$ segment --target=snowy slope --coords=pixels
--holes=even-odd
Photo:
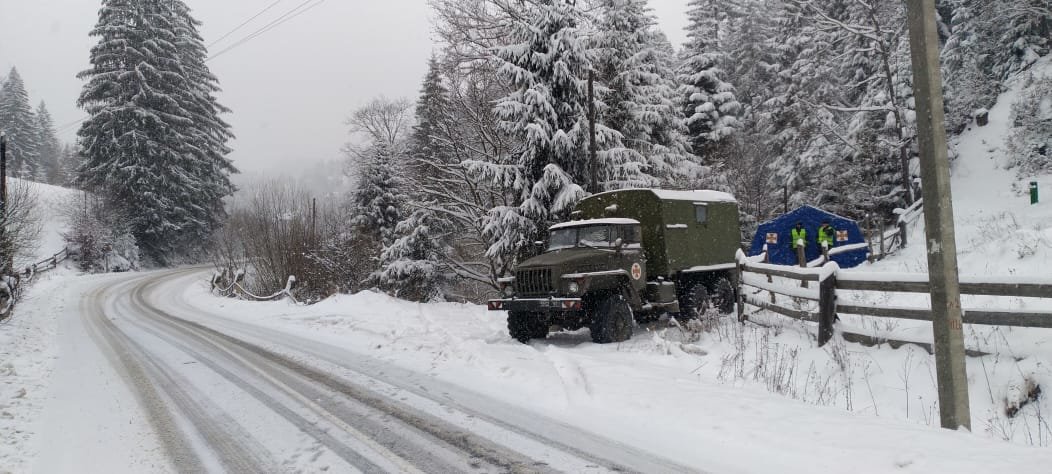
[[[36,196],[36,218],[40,225],[41,231],[37,244],[22,261],[17,261],[16,266],[22,266],[48,257],[60,251],[65,246],[61,233],[65,231],[66,223],[66,210],[81,196],[81,192],[66,188],[12,178],[10,180],[11,186],[28,185],[32,194]]]
[[[39,275],[33,285],[29,287],[14,317],[0,324],[0,440],[0,472],[23,472],[28,469],[24,464],[37,454],[28,450],[35,432],[34,426],[47,394],[55,356],[56,315],[68,302],[55,296],[56,290],[63,287],[72,276],[71,271],[61,268],[53,272]],[[18,268],[50,256],[62,249],[64,244],[61,234],[65,227],[65,211],[80,192],[34,182],[11,179],[8,185],[12,187],[28,185],[36,200],[35,217],[40,227],[39,239],[34,248],[15,263]]]
[[[952,163],[952,190],[959,263],[962,279],[992,280],[1010,278],[1034,282],[1052,282],[1052,206],[1048,192],[1052,191],[1052,176],[1017,177],[1015,170],[1006,169],[1005,139],[1009,135],[1011,107],[1024,85],[1022,78],[1016,78],[990,111],[990,123],[984,127],[973,125],[953,141],[960,156]],[[990,357],[968,359],[973,430],[1022,443],[1047,446],[1052,445],[1052,431],[1042,415],[1052,407],[1047,397],[1042,397],[1015,417],[1005,417],[1005,409],[1025,391],[1029,382],[1039,383],[1047,392],[1052,383],[1052,330],[969,325],[964,328],[967,348],[998,354]],[[893,355],[896,351],[879,351],[869,353],[887,372],[887,364],[894,364],[895,370],[887,385],[906,391],[906,386],[912,382],[914,402],[898,403],[895,410],[884,409],[882,415],[896,411],[901,416],[936,407],[934,386],[928,373],[933,361],[922,351],[905,348],[906,354]],[[932,341],[931,324],[842,315],[842,325],[858,332],[887,336],[903,340]],[[885,261],[859,267],[853,271],[903,272],[920,273],[927,269],[924,227],[922,219],[910,232],[911,246]],[[1052,301],[1034,299],[963,296],[962,301],[965,310],[983,308],[1052,311]],[[871,293],[851,295],[846,299],[882,305],[928,307],[927,295],[898,294],[891,297]],[[1046,193],[1046,201],[1032,206],[1029,201],[1028,183],[1035,179]],[[1034,67],[1033,74],[1052,75],[1052,62],[1046,59]],[[908,367],[920,363],[924,369],[916,377]]]

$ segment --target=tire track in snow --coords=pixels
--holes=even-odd
[[[352,465],[364,472],[421,472],[405,459],[413,459],[419,464],[450,472],[456,471],[455,466],[429,454],[426,450],[407,449],[400,438],[392,438],[392,434],[399,431],[366,415],[350,414],[325,407],[332,396],[295,380],[294,374],[277,371],[242,351],[236,351],[206,334],[202,334],[167,320],[151,318],[151,323],[164,328],[139,324],[145,330],[189,354],[195,354],[198,361],[245,392]],[[394,445],[393,451],[374,441],[374,437]],[[308,418],[303,412],[308,410],[317,416]],[[339,437],[349,433],[350,442]],[[427,448],[435,449],[432,440]],[[363,452],[376,454],[363,456]],[[364,428],[370,435],[361,432]]]
[[[555,472],[550,467],[415,409],[386,398],[369,389],[350,383],[289,358],[245,342],[196,323],[184,320],[148,304],[143,294],[158,282],[152,281],[138,286],[133,292],[132,298],[137,306],[160,317],[157,321],[200,341],[207,341],[218,349],[234,352],[255,370],[264,372],[273,377],[275,382],[318,402],[326,400],[325,396],[310,388],[311,383],[370,409],[376,414],[396,421],[423,434],[432,440],[448,446],[466,455],[473,471],[486,470],[485,464],[500,472]],[[360,429],[370,421],[363,417],[355,417],[331,403],[328,408],[318,407],[327,413],[350,418],[345,421]],[[383,439],[383,430],[393,428],[390,422],[367,433],[390,443],[383,448],[405,451],[406,447],[399,444],[397,439]],[[429,472],[436,472],[433,458],[421,463]],[[410,453],[409,459],[420,461],[421,453]],[[256,391],[240,382],[234,382],[245,389]],[[224,376],[237,377],[225,370]]]
[[[588,460],[587,464],[577,464],[580,470],[626,472],[705,472],[695,467],[688,467],[631,446],[580,430],[561,421],[532,413],[414,372],[311,339],[261,326],[251,325],[228,319],[217,313],[204,313],[210,316],[208,326],[191,321],[182,320],[241,343],[248,343],[246,337],[268,347],[267,351],[290,360],[306,359],[311,366],[325,366],[324,373],[331,377],[342,372],[341,380],[356,380],[359,386],[375,386],[402,400],[416,407],[438,405],[427,411],[457,424],[456,416],[445,416],[441,411],[469,418],[471,423],[460,423],[468,430],[488,433],[490,439],[514,440],[513,449],[527,449],[523,444],[544,446],[542,450],[575,460]],[[201,314],[203,310],[176,299],[166,299],[163,304],[178,309],[184,314]],[[177,282],[188,274],[171,276],[157,283],[157,287]],[[537,453],[536,449],[521,452]],[[213,324],[223,330],[212,329]],[[239,337],[228,336],[228,332]]]

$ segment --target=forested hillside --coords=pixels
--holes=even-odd
[[[394,199],[386,201],[355,199],[356,216],[388,211],[386,220],[357,219],[358,227],[384,228],[370,280],[394,292],[424,298],[443,291],[442,274],[455,281],[492,284],[582,197],[590,193],[627,187],[712,188],[733,192],[740,200],[747,229],[781,211],[785,193],[790,205],[810,204],[854,218],[871,213],[890,219],[893,209],[911,204],[918,192],[915,118],[904,2],[867,2],[859,0],[691,0],[687,44],[672,46],[657,26],[646,0],[593,0],[589,1],[433,0],[440,50],[432,60],[415,109],[415,126],[394,128],[397,133],[379,139],[374,135],[353,157],[360,175],[359,193],[373,193],[379,185]],[[1052,10],[1045,0],[939,0],[949,132],[958,134],[1002,92],[1008,75],[1027,69],[1047,52]],[[1048,169],[1047,137],[1041,124],[1049,87],[1035,87],[1016,109],[1019,139],[1010,151],[1021,174]]]

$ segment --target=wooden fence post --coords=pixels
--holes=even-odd
[[[828,264],[835,266],[826,278],[819,282],[820,295],[819,298],[819,320],[818,343],[819,347],[824,346],[832,337],[834,333],[834,327],[836,315],[836,275],[839,268],[835,263]]]
[[[803,268],[807,268],[807,264],[805,252],[806,243],[805,241],[805,245],[798,245],[796,251],[797,249],[797,255],[799,266]],[[809,286],[807,280],[801,280],[801,287],[806,288]]]
[[[898,224],[899,228],[900,244],[900,248],[907,248],[907,224],[905,220],[900,218]]]
[[[878,226],[879,237],[880,251],[879,260],[884,260],[886,251],[885,240],[885,236],[884,225]]]
[[[737,288],[737,314],[739,322],[743,322],[746,320],[745,311],[745,302],[743,278],[745,270],[745,265],[739,261],[737,268],[738,273],[737,278],[738,283]]]
[[[872,214],[867,214],[865,218],[866,232],[866,239],[869,251],[867,259],[869,263],[873,263],[876,259],[874,254],[873,239],[873,218]]]
[[[768,264],[770,263],[770,256],[765,245],[764,258],[763,263]],[[769,292],[771,303],[776,303],[776,296],[773,291]],[[767,278],[768,283],[773,283],[773,276],[768,273]]]

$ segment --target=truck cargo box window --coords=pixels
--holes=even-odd
[[[706,223],[708,219],[708,209],[706,205],[700,204],[695,204],[696,221],[702,224]]]

